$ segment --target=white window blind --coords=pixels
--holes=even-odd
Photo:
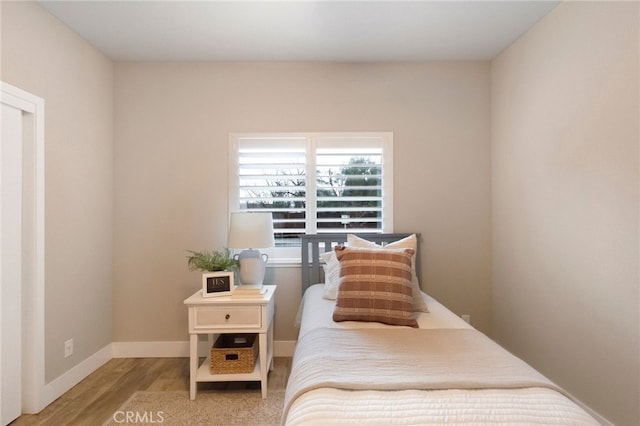
[[[268,211],[273,214],[276,247],[299,246],[299,235],[306,233],[339,232],[392,232],[392,133],[314,133],[310,134],[231,134],[230,139],[230,210]]]

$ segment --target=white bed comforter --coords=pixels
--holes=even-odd
[[[437,390],[433,391],[415,390],[380,392],[382,391],[352,391],[329,388],[322,388],[306,393],[296,400],[288,414],[287,425],[474,425],[593,425],[598,423],[570,400],[548,388],[503,389],[473,390]]]
[[[464,323],[432,299],[428,303],[430,311],[419,323],[430,330],[417,330],[366,323],[342,324],[336,326],[317,317],[327,315],[332,302],[322,299],[311,302],[308,298],[319,299],[313,286],[305,297],[303,324],[285,400],[286,425],[393,424],[419,425],[438,424],[494,424],[585,425],[598,423],[543,376]],[[429,327],[439,323],[452,328]],[[387,355],[395,353],[396,357],[391,360]],[[493,369],[493,365],[502,365],[500,369]],[[363,326],[365,330],[353,331]]]

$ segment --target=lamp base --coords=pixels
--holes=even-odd
[[[244,250],[236,257],[239,263],[239,277],[241,285],[238,287],[241,288],[247,286],[254,288],[257,287],[261,288],[262,286],[265,273],[265,268],[268,257],[266,254],[261,254],[258,250],[252,249]]]

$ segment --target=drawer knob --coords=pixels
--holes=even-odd
[[[225,316],[225,320],[229,320],[230,318],[230,314],[226,314]]]

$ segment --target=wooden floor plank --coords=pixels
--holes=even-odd
[[[112,359],[36,415],[24,414],[14,421],[10,426],[60,426],[64,425],[83,426],[96,426],[105,422],[137,391],[153,390],[162,391],[189,390],[189,358],[131,358],[129,359]],[[291,365],[291,358],[274,358],[274,369],[269,374],[268,389],[285,389]],[[259,389],[259,382],[249,382],[245,383],[216,383],[209,385],[219,389],[230,389],[242,386]]]

